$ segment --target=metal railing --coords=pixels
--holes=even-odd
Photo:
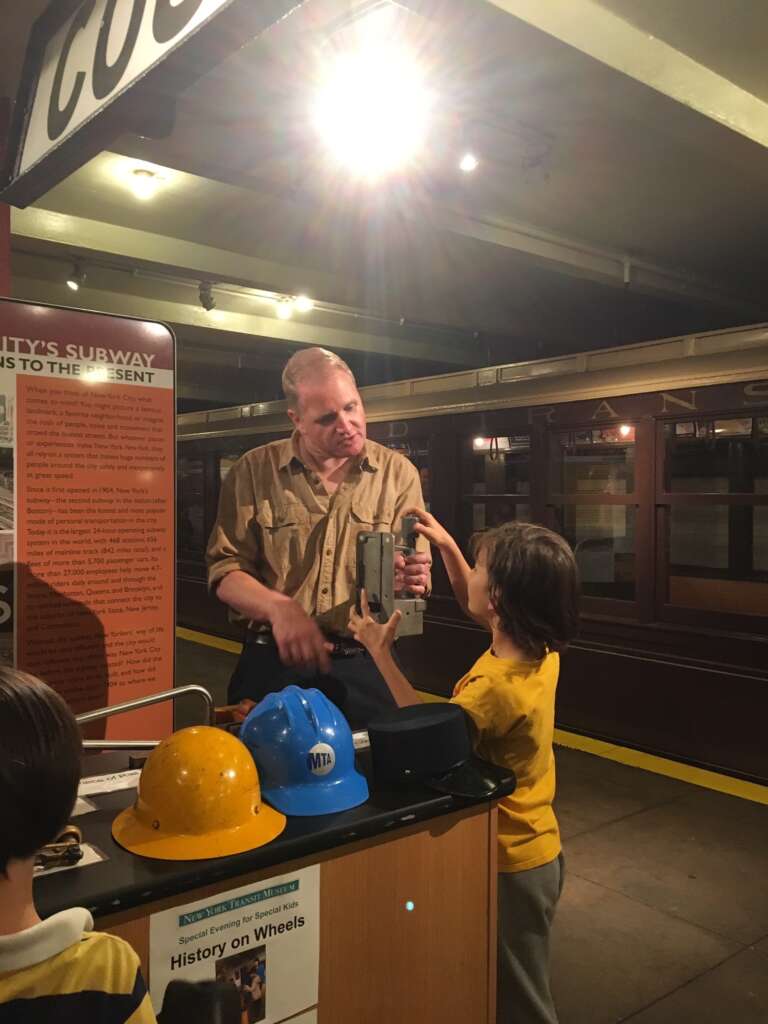
[[[170,700],[174,700],[187,694],[198,694],[206,706],[207,725],[215,725],[215,712],[213,699],[208,690],[198,684],[191,684],[93,710],[76,716],[77,724],[82,725]],[[83,740],[84,749],[118,750],[125,749],[153,749],[161,740]]]

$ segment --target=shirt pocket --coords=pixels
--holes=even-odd
[[[295,502],[275,503],[265,500],[257,505],[255,518],[259,528],[261,549],[263,561],[268,565],[275,577],[285,579],[291,567],[302,562],[311,525],[309,512],[302,504]]]

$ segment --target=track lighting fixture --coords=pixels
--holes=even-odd
[[[200,282],[199,289],[199,300],[203,309],[209,312],[215,308],[216,304],[215,300],[212,294],[211,282]]]
[[[66,281],[67,286],[73,291],[78,291],[81,286],[84,282],[86,278],[86,274],[78,263],[74,263]]]

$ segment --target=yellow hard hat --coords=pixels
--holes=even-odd
[[[262,802],[257,770],[248,749],[235,736],[216,728],[204,726],[182,729],[162,741],[149,755],[140,776],[137,798],[133,806],[122,811],[113,822],[112,835],[119,844],[130,851],[146,857],[167,860],[205,859],[241,853],[264,845],[283,832],[286,824],[286,817]]]

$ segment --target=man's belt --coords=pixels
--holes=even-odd
[[[325,636],[325,640],[334,646],[328,654],[332,657],[351,657],[367,654],[366,649],[354,639],[331,634]],[[277,649],[277,645],[271,630],[248,630],[246,634],[245,644],[262,646]]]

